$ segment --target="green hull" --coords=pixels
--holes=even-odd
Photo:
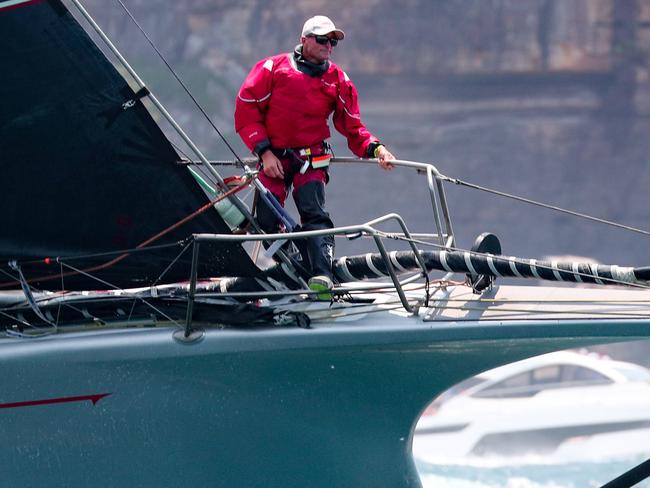
[[[433,324],[414,319],[396,319],[395,325],[331,325],[310,329],[267,329],[251,331],[208,329],[202,341],[187,345],[176,341],[171,328],[117,330],[61,334],[39,339],[3,339],[0,344],[3,384],[0,394],[1,437],[0,466],[4,486],[204,486],[227,487],[409,487],[421,485],[410,454],[412,433],[420,412],[436,395],[462,379],[498,365],[555,350],[588,345],[650,338],[650,325],[645,321],[547,321]],[[108,394],[95,403],[75,397]]]

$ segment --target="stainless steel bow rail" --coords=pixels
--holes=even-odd
[[[406,168],[415,169],[418,174],[426,176],[428,189],[436,230],[434,234],[425,236],[437,239],[441,247],[448,248],[454,247],[455,243],[449,210],[443,184],[446,181],[454,181],[439,172],[433,164],[406,160],[394,160],[390,163],[399,168]],[[221,166],[239,167],[239,161],[227,160],[195,161],[183,161],[188,165],[204,166],[208,163],[210,167]],[[350,165],[351,164],[363,164],[378,165],[378,159],[365,159],[345,157],[331,159],[331,163]],[[256,166],[260,160],[256,158],[243,158],[241,161],[248,166]]]
[[[205,242],[221,242],[225,241],[236,242],[260,241],[294,240],[326,235],[343,236],[358,236],[359,234],[371,237],[374,241],[404,309],[410,313],[416,313],[409,303],[403,288],[404,285],[418,278],[427,276],[428,272],[425,264],[416,245],[412,240],[411,235],[402,217],[397,214],[393,213],[369,221],[364,224],[340,227],[331,229],[275,234],[192,234],[192,243],[193,249],[186,319],[185,338],[189,337],[192,332],[192,314],[196,291],[198,266],[200,254],[200,243]],[[420,270],[417,275],[400,281],[382,240],[386,234],[373,226],[387,221],[395,221],[400,227],[416,257]],[[305,289],[302,293],[309,292]],[[260,295],[265,293],[256,293]]]
[[[363,224],[316,231],[310,231],[276,234],[217,235],[211,234],[193,234],[193,254],[188,299],[185,338],[191,334],[192,313],[195,300],[200,243],[214,241],[234,241],[238,242],[292,240],[325,235],[343,236],[348,238],[362,236],[371,237],[375,243],[404,309],[411,314],[415,311],[408,301],[402,286],[419,278],[428,276],[426,266],[404,221],[398,214],[392,213],[367,222]],[[452,248],[455,242],[443,182],[446,178],[431,164],[405,160],[395,160],[390,163],[399,168],[410,168],[427,177],[427,184],[435,225],[435,234],[418,234],[417,238],[424,237],[438,240],[440,248]],[[422,273],[400,281],[382,240],[386,234],[373,227],[378,224],[390,220],[397,221],[416,258]],[[206,161],[202,157],[200,161],[187,161],[186,165],[239,166],[239,161]],[[330,162],[341,164],[377,164],[377,159],[333,158]],[[242,160],[246,165],[255,166],[259,161],[255,158],[247,158]],[[210,167],[211,174],[215,169]]]
[[[433,164],[404,160],[395,160],[390,162],[397,167],[416,169],[417,173],[426,175],[428,187],[436,228],[436,235],[438,236],[440,245],[444,247],[453,247],[455,243],[453,233],[451,221],[444,189],[443,183],[447,178],[442,175]],[[330,161],[334,163],[357,164],[377,164],[377,159],[368,159],[344,158],[334,158]]]

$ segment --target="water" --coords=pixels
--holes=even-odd
[[[611,459],[603,458],[590,462],[559,462],[545,463],[540,460],[524,460],[517,462],[510,462],[506,459],[492,460],[488,463],[479,461],[461,465],[457,464],[437,465],[416,461],[424,488],[584,488],[599,487],[647,459],[644,455],[624,458]],[[646,479],[634,487],[638,488],[650,488],[650,480]]]

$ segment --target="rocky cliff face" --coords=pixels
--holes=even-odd
[[[336,54],[339,63],[360,74],[439,74],[558,71],[584,71],[608,69],[612,63],[613,40],[617,32],[644,31],[643,19],[650,14],[650,2],[643,0],[407,0],[398,3],[390,0],[327,1],[251,0],[186,0],[180,3],[157,0],[131,0],[127,5],[170,58],[177,63],[190,59],[214,68],[225,68],[230,60],[244,69],[264,55],[291,49],[298,40],[303,20],[316,13],[328,14],[349,36]],[[142,42],[128,28],[129,20],[113,2],[93,0],[85,2],[113,37],[124,37],[129,44]],[[634,45],[621,45],[617,49],[635,49]]]
[[[263,44],[272,50],[286,49],[288,40],[296,40],[303,20],[314,12],[327,11],[349,34],[345,48],[339,54],[338,59],[360,73],[437,74],[512,71],[530,71],[551,69],[600,68],[606,61],[611,31],[612,2],[607,0],[575,0],[571,1],[539,0],[456,0],[438,1],[410,0],[398,3],[384,0],[368,0],[361,2],[301,2],[295,7],[274,2],[257,5],[248,12],[247,42]]]
[[[127,5],[241,154],[247,153],[232,132],[233,103],[239,86],[250,66],[263,56],[293,49],[305,18],[316,13],[329,14],[348,35],[335,52],[335,59],[358,84],[364,121],[403,159],[421,159],[435,162],[443,173],[643,228],[650,228],[650,218],[645,210],[645,189],[650,183],[647,116],[650,112],[648,57],[650,53],[650,0],[412,0],[304,1],[160,0],[130,0]],[[647,264],[646,245],[636,235],[580,224],[560,216],[452,187],[449,192],[459,244],[468,248],[474,236],[485,229],[501,232],[508,252],[530,256],[549,254],[580,254],[623,264]],[[411,204],[412,189],[425,184],[410,174],[334,168],[329,192],[330,207],[337,223],[350,223],[396,209],[410,215],[416,228],[432,220],[427,208]],[[212,158],[229,155],[208,125],[203,121],[125,15],[113,2],[86,0],[88,8],[178,118]],[[345,142],[333,137],[339,154],[346,154]],[[363,196],[350,206],[351,195]]]
[[[347,33],[347,38],[335,52],[335,59],[353,78],[366,80],[368,85],[387,76],[426,83],[452,84],[472,78],[493,80],[492,84],[500,82],[502,76],[519,76],[529,81],[531,88],[543,78],[576,74],[615,77],[603,99],[606,110],[649,111],[648,90],[650,46],[650,0],[406,0],[399,2],[384,0],[332,1],[306,0],[296,2],[285,0],[187,0],[180,2],[161,0],[131,0],[126,4],[171,63],[221,122],[229,121],[234,96],[245,74],[255,61],[267,55],[291,50],[298,41],[303,20],[314,13],[329,14]],[[88,0],[85,4],[128,57],[175,103],[181,92],[172,84],[166,85],[170,77],[125,13],[115,2]],[[385,100],[401,93],[397,91],[383,94]],[[177,104],[180,112],[185,113],[184,102]]]

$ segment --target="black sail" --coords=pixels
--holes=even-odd
[[[179,157],[140,100],[125,110],[124,103],[136,98],[132,89],[59,0],[0,0],[0,30],[2,34],[0,103],[0,288],[15,287],[16,271],[6,264],[17,259],[27,279],[35,286],[50,289],[106,288],[101,283],[59,264],[46,264],[46,258],[81,256],[134,248],[209,202],[185,167],[179,164]],[[85,269],[116,286],[137,286],[157,278],[179,252],[180,246],[149,252],[134,253],[110,266],[102,267],[116,256],[104,256],[62,260],[78,269]],[[241,246],[234,244],[203,246],[200,272],[201,276],[254,275],[258,272]],[[195,232],[230,233],[229,229],[213,207],[204,213],[152,243],[156,245],[178,242]],[[162,278],[167,282],[188,279],[190,254],[186,253]]]

